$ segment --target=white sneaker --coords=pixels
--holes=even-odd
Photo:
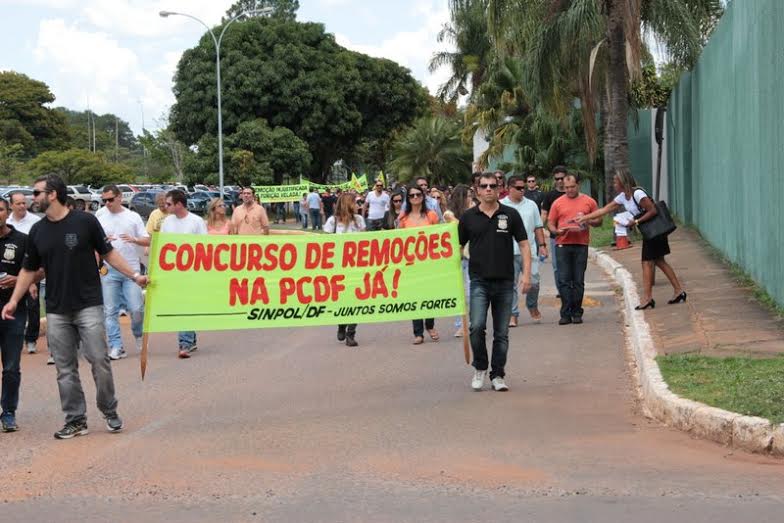
[[[34,354],[38,351],[37,350],[36,342],[27,342],[26,344],[28,353],[30,354]]]
[[[110,349],[109,354],[109,358],[112,360],[118,360],[127,357],[127,355],[126,351],[122,348],[115,347],[115,348]]]
[[[47,365],[54,365],[55,363],[54,359],[52,355],[49,355],[48,359],[47,360]]]
[[[459,338],[463,337],[463,330],[461,326],[454,334],[454,337]]]
[[[135,342],[136,348],[138,352],[141,352],[143,344],[143,337],[137,337],[136,339],[135,337]]]
[[[483,387],[485,382],[485,378],[487,374],[487,370],[475,370],[473,378],[471,384],[472,388],[476,391],[480,391]]]
[[[509,391],[508,387],[505,383],[504,379],[501,377],[496,377],[491,380],[493,390],[498,391]]]

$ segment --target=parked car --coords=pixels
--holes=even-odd
[[[218,191],[197,191],[188,196],[191,197],[206,198],[207,204],[214,198],[219,198],[220,194]],[[231,214],[235,205],[235,203],[232,196],[228,194],[224,194],[223,199],[226,206],[226,210],[227,214]]]
[[[156,195],[161,191],[145,191],[141,192],[135,193],[130,202],[129,209],[136,212],[145,220],[147,220],[152,211],[157,208],[155,201]]]
[[[207,205],[212,198],[208,193],[204,192],[196,192],[187,196],[187,202],[188,210],[196,214],[202,215],[206,214]]]
[[[79,210],[84,210],[88,208],[92,211],[96,211],[100,206],[100,197],[92,193],[87,187],[80,185],[67,185],[67,195],[72,197],[75,201],[75,207]]]

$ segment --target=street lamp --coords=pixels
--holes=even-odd
[[[183,16],[195,20],[204,26],[212,37],[215,46],[216,54],[216,73],[217,97],[218,137],[219,173],[220,194],[222,198],[224,194],[223,144],[222,143],[222,120],[221,87],[220,48],[224,34],[230,25],[235,21],[244,16],[270,14],[275,10],[270,7],[266,8],[242,12],[231,19],[225,24],[220,34],[217,38],[211,28],[204,22],[195,16],[184,13],[166,11],[162,11],[158,14],[164,18],[171,16]]]

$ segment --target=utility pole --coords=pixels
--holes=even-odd
[[[119,162],[118,161],[118,150],[119,146],[118,131],[118,117],[115,117],[115,163]]]

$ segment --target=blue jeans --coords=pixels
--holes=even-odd
[[[305,229],[307,229],[308,225],[308,214],[306,210],[305,212],[301,213],[302,228]]]
[[[104,302],[105,326],[110,348],[122,348],[123,344],[118,317],[120,307],[124,305],[131,319],[131,329],[135,338],[143,337],[143,325],[144,303],[141,288],[129,278],[125,276],[111,266],[107,274],[101,278],[103,298]]]
[[[560,311],[561,318],[566,318],[582,317],[583,313],[582,303],[584,295],[585,272],[587,268],[588,252],[588,246],[582,245],[560,245],[556,247],[555,253],[558,260],[562,307]]]
[[[312,224],[312,230],[317,230],[321,228],[321,214],[319,209],[310,209],[309,212]]]
[[[178,345],[179,349],[188,349],[196,345],[196,331],[182,331],[178,333]]]
[[[34,299],[30,294],[26,294],[27,322],[27,327],[25,333],[25,341],[33,343],[36,343],[40,333],[40,294]]]
[[[534,273],[532,268],[531,281],[531,288],[526,294],[526,306],[528,310],[538,309],[538,299],[540,287],[540,278],[538,270]],[[515,271],[514,280],[514,295],[512,307],[512,314],[515,318],[519,318],[519,293],[518,289],[519,279],[522,272],[522,255],[514,255],[514,267]],[[532,264],[538,263],[538,259],[532,258]]]
[[[0,320],[0,353],[2,357],[2,393],[0,399],[0,404],[3,413],[14,414],[18,405],[19,393],[21,380],[20,361],[25,332],[25,324],[27,317],[27,311],[23,300],[16,311],[14,319],[10,320]]]
[[[488,308],[491,308],[493,321],[493,342],[490,378],[504,377],[508,348],[508,326],[511,315],[511,310],[514,291],[514,280],[489,280],[478,278],[472,278],[470,285],[470,341],[474,359],[472,364],[476,370],[488,370],[488,358],[486,344],[486,325]]]

